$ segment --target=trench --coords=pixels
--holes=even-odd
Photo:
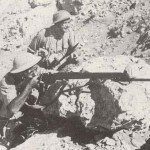
[[[86,128],[82,123],[79,117],[75,116],[76,117],[66,118],[60,117],[55,115],[51,115],[47,121],[48,121],[48,125],[45,129],[45,126],[41,126],[39,130],[40,131],[36,131],[35,134],[46,134],[57,133],[57,137],[60,138],[66,137],[67,136],[71,137],[71,139],[74,143],[78,143],[80,145],[84,146],[87,144],[96,144],[95,138],[93,138],[97,135],[99,136],[99,140],[104,138],[107,137],[111,137],[115,131],[111,131],[102,127],[102,130],[97,130]],[[21,126],[15,131],[16,135],[16,138],[11,141],[11,146],[8,148],[13,148],[21,144],[26,141],[22,139],[24,129],[26,129],[25,126]],[[32,130],[34,128],[33,126]],[[29,128],[28,128],[29,130],[31,129]],[[31,131],[26,131],[29,132]]]
[[[60,138],[66,137],[69,136],[74,143],[78,143],[80,145],[84,146],[87,144],[96,144],[95,136],[98,136],[99,140],[103,139],[106,137],[112,137],[112,135],[116,132],[120,130],[122,130],[122,128],[118,128],[117,130],[111,130],[107,128],[100,126],[99,125],[99,129],[90,129],[85,127],[82,122],[80,117],[78,116],[73,116],[69,118],[67,118],[61,117],[57,115],[53,115],[47,114],[48,115],[44,117],[44,115],[42,112],[31,110],[25,107],[22,110],[26,116],[23,116],[27,119],[21,119],[24,123],[15,130],[14,134],[16,134],[15,138],[11,141],[11,148],[16,147],[16,146],[21,144],[26,141],[27,137],[27,135],[25,135],[25,130],[27,133],[32,129],[31,133],[32,132],[37,131],[34,133],[43,134],[57,133],[57,137]],[[95,90],[100,88],[100,85],[95,84],[95,82],[93,82],[90,87],[90,90],[92,91],[96,91],[93,93],[93,95],[91,91],[92,96],[93,99],[97,98],[97,95],[99,95],[99,91]],[[34,126],[34,122],[32,125],[33,120],[34,119],[29,117],[31,116],[35,116],[33,117],[38,118],[38,128]],[[23,136],[26,136],[26,140],[22,139]],[[31,122],[31,124],[28,124],[28,122]],[[29,126],[33,128],[27,128],[29,127]],[[98,97],[98,98],[102,98],[103,97]],[[42,119],[45,118],[46,118],[46,120]],[[26,129],[26,125],[28,126]],[[31,137],[30,135],[29,139]]]

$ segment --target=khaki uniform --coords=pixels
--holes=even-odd
[[[7,76],[3,78],[1,82],[0,80],[0,101],[1,105],[0,110],[0,116],[3,117],[9,118],[10,116],[10,112],[7,111],[7,106],[16,96],[17,98],[17,94],[16,87],[15,87],[13,78],[10,78],[12,77],[5,75]]]
[[[55,25],[48,28],[44,29],[39,32],[34,38],[31,43],[29,47],[36,53],[39,49],[40,48],[46,49],[48,51],[49,55],[54,54],[56,54],[58,59],[65,55],[66,51],[67,51],[68,47],[73,47],[77,42],[77,34],[75,37],[75,34],[73,30],[71,29],[67,32],[63,34],[62,35],[60,29],[56,26]]]

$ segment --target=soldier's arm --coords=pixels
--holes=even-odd
[[[12,115],[20,110],[22,106],[23,106],[29,95],[32,89],[36,84],[37,86],[38,81],[36,76],[35,78],[31,79],[30,81],[25,88],[22,93],[15,98],[7,105],[7,109],[10,113]]]
[[[39,32],[37,34],[33,39],[30,44],[28,49],[28,53],[29,52],[33,54],[36,54],[38,52],[39,48],[42,48],[42,45],[43,41],[42,43],[43,39],[44,41],[45,29],[44,29]]]

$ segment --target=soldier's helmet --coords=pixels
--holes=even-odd
[[[41,59],[41,57],[39,56],[37,56],[27,52],[22,52],[17,55],[16,56],[13,61],[13,67],[11,71],[9,72],[14,74],[16,73],[19,73],[28,69],[37,64]]]
[[[71,19],[71,16],[69,12],[65,10],[61,10],[57,12],[53,15],[53,23],[55,24],[59,22]]]

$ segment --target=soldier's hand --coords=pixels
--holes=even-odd
[[[48,51],[46,49],[40,48],[38,52],[38,55],[42,57],[46,57],[48,55]]]
[[[64,56],[60,54],[51,54],[48,59],[49,59],[49,61],[50,63],[54,61],[58,61]]]
[[[72,53],[70,57],[72,57],[70,58],[76,60],[77,58],[77,54],[73,53]]]
[[[38,77],[39,79],[39,76],[36,76],[34,77],[30,80],[28,85],[33,88],[38,86],[39,81]]]
[[[68,57],[67,61],[69,62],[67,63],[76,64],[78,63],[77,56],[78,55],[72,54],[71,54],[70,57]]]
[[[49,69],[50,74],[54,74],[58,73],[58,71],[54,69]]]

